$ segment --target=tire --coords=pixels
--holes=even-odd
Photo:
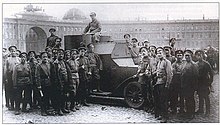
[[[124,97],[125,101],[129,107],[136,108],[140,108],[144,103],[144,98],[142,92],[141,85],[137,82],[130,82],[124,89]]]

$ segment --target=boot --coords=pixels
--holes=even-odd
[[[87,107],[91,106],[85,101],[87,100],[84,100],[83,105],[84,106],[89,106]]]
[[[57,112],[57,113],[59,116],[63,116],[63,112],[59,109]]]

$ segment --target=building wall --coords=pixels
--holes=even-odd
[[[113,40],[123,39],[123,35],[128,32],[131,36],[137,38],[140,42],[146,39],[150,41],[154,45],[159,46],[168,45],[168,40],[173,37],[177,38],[176,45],[177,48],[203,48],[208,46],[206,45],[211,45],[218,48],[219,38],[219,20],[189,20],[155,21],[140,21],[132,22],[127,21],[119,22],[115,21],[109,22],[102,22],[102,35],[108,35],[112,36]],[[3,47],[8,47],[11,45],[16,45],[21,51],[26,51],[26,36],[29,30],[34,27],[38,27],[42,29],[48,37],[50,35],[48,30],[53,27],[57,29],[56,35],[57,35],[63,39],[65,35],[78,35],[82,34],[85,27],[86,27],[87,23],[78,21],[42,21],[19,19],[12,19],[6,18],[3,22]]]

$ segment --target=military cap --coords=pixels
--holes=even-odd
[[[58,49],[58,51],[57,49],[58,53],[63,52],[64,53],[66,52],[62,49]]]
[[[27,53],[25,52],[23,52],[19,54],[20,59],[24,54],[27,58]]]
[[[75,52],[74,51],[78,54],[80,52],[76,49],[71,49],[71,53]]]
[[[195,55],[204,55],[204,51],[202,50],[196,50]]]
[[[165,46],[163,47],[165,51],[165,49],[170,49],[171,51],[172,47],[170,46]]]
[[[41,58],[41,56],[39,55],[36,55],[36,59],[39,58]],[[41,53],[42,53],[41,51],[40,55]],[[47,52],[46,51],[46,53],[47,53]]]
[[[48,49],[52,50],[51,49],[50,47],[46,47],[45,50],[46,51],[48,51]]]
[[[158,47],[158,49],[157,47],[155,51],[157,55],[157,50],[160,49],[163,51],[164,51],[164,48],[162,47]]]
[[[78,51],[82,50],[82,49],[86,51],[87,49],[84,47],[80,47],[79,46]]]
[[[17,47],[15,46],[10,46],[8,49],[9,51],[13,48],[17,49]]]
[[[176,50],[175,52],[175,56],[178,54],[182,54],[183,56],[184,52],[181,50]]]
[[[90,42],[87,46],[88,49],[91,45],[95,46],[91,43]]]
[[[39,57],[42,58],[42,55],[46,53],[47,55],[49,54],[45,51],[43,52],[41,52]],[[37,59],[37,56],[36,57]]]
[[[138,42],[138,40],[136,38],[133,38],[131,39],[136,41],[134,42]]]
[[[189,54],[193,55],[193,52],[192,51],[187,49],[187,50],[184,51],[184,55],[186,53],[191,53]]]
[[[58,39],[61,41],[62,41],[62,38],[58,37],[54,39],[56,40],[55,41]]]
[[[147,40],[144,40],[144,43],[151,43]]]
[[[142,49],[146,48],[144,49],[148,50],[147,47],[144,46],[139,49],[139,54],[142,50]]]
[[[126,34],[125,33],[124,38],[127,36],[131,37],[131,35],[130,34]]]
[[[65,50],[65,53],[68,53],[69,52],[70,54],[71,50]]]
[[[94,12],[92,12],[91,11],[90,16],[96,16],[96,13]]]
[[[148,47],[150,48],[149,49],[153,47],[156,51],[156,46],[152,45]]]
[[[49,32],[54,31],[52,32],[56,32],[56,29],[55,28],[51,28],[50,27]]]
[[[34,53],[35,57],[36,55],[35,51],[29,51],[28,53],[28,57],[31,53]]]
[[[54,48],[53,50],[52,48],[52,53],[58,53],[58,49]]]
[[[21,54],[21,51],[19,50],[16,51],[20,54]]]

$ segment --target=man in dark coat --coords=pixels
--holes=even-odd
[[[85,47],[81,47],[77,50],[79,50],[79,71],[78,69],[79,73],[79,79],[80,83],[79,85],[77,94],[80,94],[76,96],[78,97],[80,96],[79,102],[83,105],[86,106],[90,106],[87,103],[86,99],[87,99],[89,91],[88,93],[88,80],[90,76],[91,78],[91,70],[89,60],[85,55],[86,51],[87,51]]]
[[[195,63],[193,62],[191,57],[192,57],[193,52],[190,50],[185,50],[184,54],[186,61],[183,63],[181,77],[181,91],[182,95],[185,100],[186,114],[186,118],[194,118],[195,108],[195,104],[194,93],[198,86],[198,70]]]
[[[58,51],[58,60],[56,60],[52,63],[54,63],[54,73],[52,74],[53,76],[54,81],[52,85],[54,93],[54,95],[56,98],[56,100],[54,100],[54,107],[56,111],[57,114],[62,116],[64,112],[65,113],[69,113],[69,110],[67,110],[65,105],[68,100],[67,99],[70,94],[70,92],[73,92],[75,95],[76,89],[75,91],[75,87],[73,83],[71,74],[69,66],[65,61],[64,58],[64,50],[60,49]]]
[[[195,52],[196,58],[199,60],[196,63],[198,67],[199,73],[199,77],[198,88],[197,93],[198,91],[199,101],[199,111],[198,109],[197,113],[204,113],[204,102],[205,100],[206,110],[206,115],[209,115],[210,113],[210,101],[209,96],[210,92],[211,84],[213,81],[213,71],[209,63],[203,59],[204,53],[202,50],[198,50]]]
[[[49,28],[49,32],[52,34],[47,38],[47,42],[46,47],[54,48],[56,44],[56,41],[55,40],[59,37],[54,34],[56,31],[56,29],[52,28],[50,30]]]
[[[43,52],[40,54],[41,60],[42,58],[42,63],[37,66],[36,73],[36,85],[38,89],[38,91],[36,90],[37,97],[41,107],[41,115],[43,116],[50,115],[50,113],[48,111],[50,103],[50,100],[53,101],[52,94],[53,92],[52,87],[51,85],[53,81],[52,76],[53,64],[49,61],[48,54],[47,52]]]
[[[102,92],[100,86],[100,70],[102,70],[102,62],[99,56],[99,55],[94,52],[94,45],[91,43],[87,45],[88,50],[87,55],[87,56],[89,60],[91,71],[92,75],[91,73],[91,78],[89,82],[90,86],[90,91],[93,91],[96,87],[97,91],[98,92]]]

